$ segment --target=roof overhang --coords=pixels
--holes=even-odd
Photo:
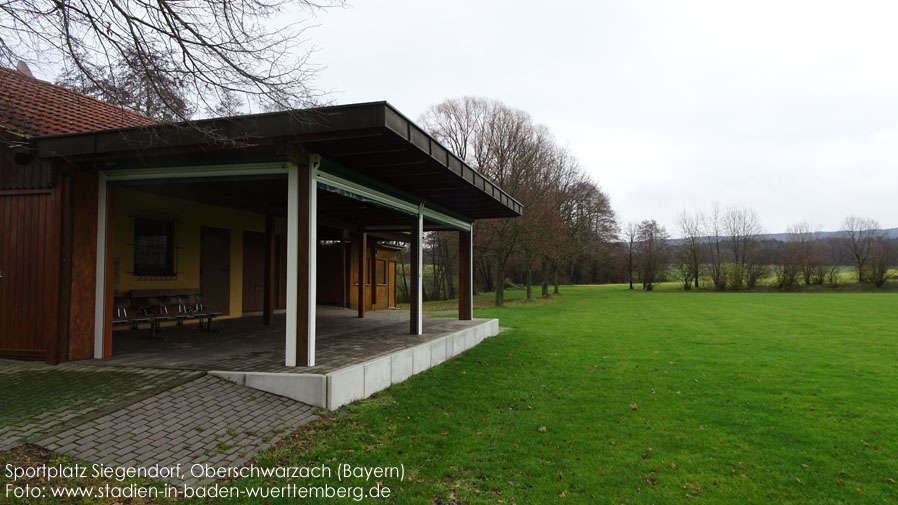
[[[181,166],[191,153],[200,154],[199,161],[227,152],[251,153],[267,146],[269,155],[285,156],[283,149],[270,150],[272,146],[296,144],[307,152],[322,155],[322,165],[340,172],[341,176],[367,184],[379,184],[386,188],[394,188],[424,204],[433,204],[471,220],[487,218],[515,217],[522,214],[523,206],[500,188],[473,169],[385,101],[197,121],[190,125],[163,125],[41,137],[30,139],[43,156],[62,157],[76,163],[94,163],[105,168],[126,166],[130,168],[157,166],[162,162]]]

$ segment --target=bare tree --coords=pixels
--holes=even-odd
[[[703,228],[702,224],[704,219],[700,213],[696,214],[688,214],[683,210],[678,217],[678,221],[682,242],[679,249],[679,260],[681,273],[684,280],[684,288],[688,290],[691,284],[686,280],[687,278],[693,282],[696,288],[700,288],[700,269],[702,258],[703,242]]]
[[[749,288],[753,288],[761,274],[756,267],[761,264],[756,261],[756,256],[758,244],[758,237],[762,232],[762,227],[759,219],[753,208],[732,206],[728,208],[723,218],[732,260],[729,276],[730,280],[730,286],[734,289],[739,289],[747,283]]]
[[[437,140],[449,145],[469,164],[510,193],[517,194],[529,181],[526,175],[527,171],[532,169],[534,154],[534,126],[530,117],[527,113],[509,107],[497,101],[473,97],[465,97],[460,99],[453,99],[431,108],[422,116],[421,122]],[[495,305],[503,306],[506,278],[506,267],[519,242],[523,224],[519,219],[488,220],[479,226],[475,239],[475,249],[495,262]],[[467,120],[467,116],[479,118],[475,120]]]
[[[828,259],[823,242],[818,233],[813,231],[810,225],[806,221],[801,221],[790,226],[787,230],[787,239],[791,260],[795,262],[800,269],[805,285],[822,285],[826,279]]]
[[[79,75],[85,89],[97,89],[103,96],[116,96],[123,87],[122,79],[138,82],[167,113],[159,116],[188,120],[192,112],[205,107],[214,108],[230,92],[239,94],[261,107],[293,108],[316,105],[322,95],[311,86],[310,80],[317,68],[308,61],[312,50],[305,45],[303,23],[285,22],[294,7],[307,12],[343,4],[341,0],[244,0],[236,2],[220,2],[213,0],[73,0],[62,2],[47,0],[20,0],[0,3],[0,62],[12,67],[18,60],[65,66],[68,79]],[[171,83],[176,83],[181,94],[170,94]],[[119,75],[123,66],[131,77]],[[184,109],[182,100],[195,105]]]
[[[879,288],[884,286],[889,277],[889,270],[895,261],[896,251],[896,247],[895,240],[889,238],[883,233],[877,233],[871,241],[869,258],[867,280]]]
[[[489,258],[489,262],[481,260],[476,270],[483,286],[495,288],[497,306],[503,303],[506,277],[525,284],[527,300],[532,299],[535,273],[541,275],[542,295],[548,297],[550,280],[558,293],[558,273],[564,264],[577,269],[591,269],[594,275],[608,263],[607,249],[618,229],[607,195],[582,173],[579,162],[567,148],[559,147],[546,127],[534,123],[528,114],[497,101],[478,97],[464,97],[445,101],[430,108],[420,119],[423,126],[439,141],[447,145],[475,169],[514,195],[526,208],[524,216],[511,220],[487,220],[478,226],[474,244],[478,258]]]
[[[626,249],[627,274],[629,285],[629,291],[634,289],[633,285],[634,273],[636,269],[637,241],[639,234],[639,224],[634,222],[629,222],[624,229],[624,242]]]
[[[55,80],[58,85],[161,121],[176,121],[194,116],[193,106],[186,97],[190,90],[184,89],[184,80],[176,80],[167,75],[155,75],[149,76],[143,72],[139,65],[140,59],[133,49],[128,49],[127,57],[116,60],[113,65],[113,69],[106,71],[97,70],[97,74],[101,76],[97,82],[92,81],[83,73],[75,67],[68,68]],[[153,54],[153,59],[160,59],[163,55]],[[235,98],[231,92],[230,101]]]
[[[858,282],[865,282],[869,280],[869,268],[868,261],[879,224],[873,219],[857,217],[852,215],[846,218],[843,223],[843,233],[845,246],[856,270]]]
[[[653,220],[644,220],[637,226],[636,248],[638,257],[637,264],[643,289],[649,291],[653,289],[655,283],[659,281],[668,263],[668,246],[669,236],[664,227]]]
[[[674,255],[675,261],[675,267],[683,284],[683,289],[687,291],[691,289],[694,278],[694,271],[688,248],[683,242],[675,247],[675,251]]]
[[[727,255],[724,216],[717,203],[715,203],[710,213],[705,215],[703,221],[704,233],[707,238],[708,246],[707,248],[709,273],[713,284],[716,289],[721,291],[726,289],[727,285]]]
[[[841,237],[830,236],[823,241],[823,245],[827,259],[826,274],[827,282],[830,287],[837,287],[839,280],[839,274],[844,261],[845,249],[842,243],[843,241]]]

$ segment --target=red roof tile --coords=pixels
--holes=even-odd
[[[67,89],[25,75],[15,70],[0,68],[0,129],[27,137],[90,131],[149,125],[156,123],[153,119],[95,99]]]

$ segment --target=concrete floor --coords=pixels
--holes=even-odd
[[[271,327],[265,327],[260,316],[214,321],[212,332],[200,331],[195,324],[163,328],[153,339],[148,330],[129,330],[115,331],[113,335],[113,357],[101,360],[91,360],[86,363],[113,366],[167,368],[194,370],[234,370],[264,372],[298,372],[323,374],[417,345],[481,323],[482,321],[461,321],[449,318],[424,318],[424,335],[414,336],[409,334],[409,312],[396,310],[369,311],[364,319],[358,319],[356,311],[331,306],[319,306],[316,315],[316,366],[288,368],[284,364],[285,330],[285,315],[275,315]]]

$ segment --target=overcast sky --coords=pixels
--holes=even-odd
[[[453,96],[476,95],[494,98],[524,110],[551,129],[561,144],[567,144],[608,194],[621,222],[655,218],[676,235],[676,215],[682,210],[708,209],[713,203],[749,205],[758,212],[768,231],[777,232],[802,219],[828,230],[837,229],[845,216],[852,213],[877,219],[884,227],[898,226],[898,125],[898,3],[824,2],[621,1],[573,2],[486,1],[356,0],[346,7],[319,14],[309,38],[320,50],[313,59],[325,66],[318,78],[318,87],[332,90],[337,104],[385,99],[414,120],[431,105]]]

